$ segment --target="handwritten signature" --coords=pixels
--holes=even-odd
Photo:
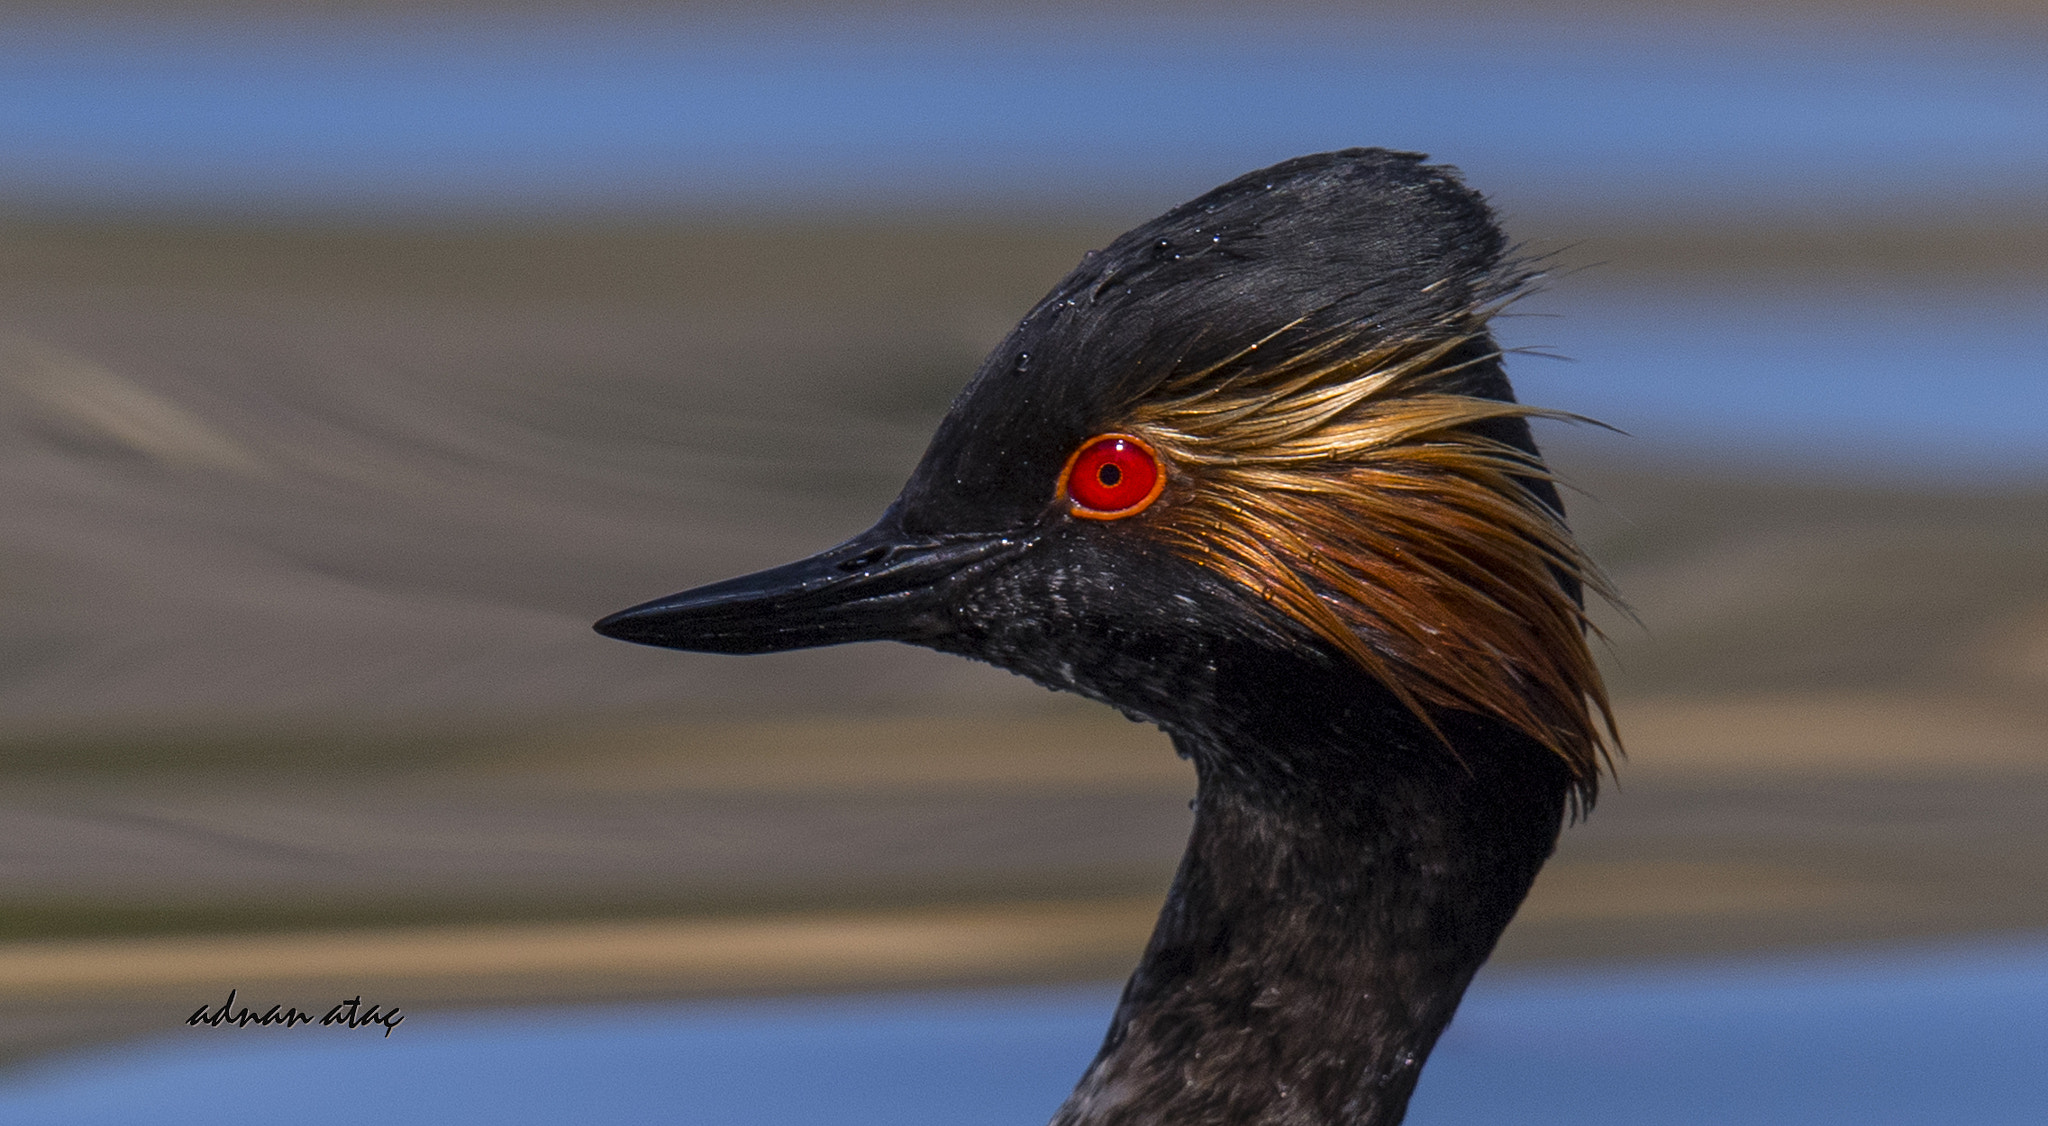
[[[303,1025],[356,1028],[381,1025],[387,1038],[404,1018],[401,1008],[394,1006],[387,1009],[375,1004],[364,1007],[361,995],[342,1001],[317,1018],[309,1011],[277,1004],[261,1012],[248,1006],[236,1007],[237,989],[231,989],[225,1001],[216,1008],[204,1004],[187,1019],[188,1026],[236,1027],[280,1025],[287,1028]]]

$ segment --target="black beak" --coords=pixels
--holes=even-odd
[[[613,639],[683,650],[732,654],[754,654],[869,640],[893,640],[926,643],[948,632],[947,594],[986,569],[1023,551],[1024,539],[999,536],[911,539],[885,522],[842,545],[794,563],[690,590],[615,613],[594,624],[597,632]]]

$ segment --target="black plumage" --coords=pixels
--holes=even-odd
[[[1450,170],[1411,154],[1362,149],[1299,158],[1230,182],[1091,253],[989,356],[943,422],[904,491],[869,532],[808,560],[649,603],[606,618],[597,629],[619,639],[702,652],[747,653],[887,638],[981,659],[1160,725],[1199,772],[1195,827],[1169,899],[1100,1054],[1054,1121],[1058,1124],[1392,1123],[1400,1120],[1424,1059],[1549,854],[1571,802],[1591,800],[1603,751],[1604,698],[1585,647],[1580,588],[1595,577],[1571,541],[1525,420],[1537,411],[1515,405],[1486,319],[1527,282],[1485,203]],[[1126,435],[1158,465],[1165,483],[1130,513],[1090,511],[1070,466],[1097,435]]]

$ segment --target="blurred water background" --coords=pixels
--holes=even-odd
[[[734,660],[641,651],[596,639],[587,622],[619,606],[819,549],[865,526],[892,495],[977,358],[1085,249],[1246,169],[1354,143],[1416,149],[1463,168],[1552,277],[1500,323],[1522,396],[1621,427],[1544,432],[1582,533],[1641,619],[1603,618],[1630,763],[1591,821],[1573,829],[1499,955],[1503,1005],[1521,988],[1565,999],[1710,964],[1664,994],[1674,1021],[1790,949],[1825,959],[1918,943],[1966,954],[1909,963],[1923,983],[1967,973],[1984,935],[2026,945],[2048,918],[2048,74],[2048,21],[2024,6],[1284,5],[1270,11],[971,4],[848,8],[129,5],[74,0],[0,14],[0,839],[0,1049],[17,1058],[153,1035],[158,1046],[81,1065],[79,1092],[198,1053],[181,1082],[243,1084],[278,1051],[345,1073],[305,1032],[189,1030],[182,1017],[232,985],[268,1005],[374,992],[416,1015],[376,1052],[482,1051],[402,1043],[467,1008],[1110,979],[1133,962],[1185,832],[1192,780],[1158,735],[985,668],[890,645]],[[1840,1056],[1907,1061],[1906,1024],[2012,1029],[1991,988],[1849,1001]],[[1101,993],[980,994],[978,1028],[1037,1028],[1054,1100],[1107,1020]],[[1492,1078],[1434,1064],[1416,1120],[1510,1120],[1447,1093],[1528,1086],[1507,1050]],[[95,1121],[24,1072],[9,1097],[26,1121]],[[1782,1068],[1755,1121],[1827,1121]],[[675,1009],[680,1036],[712,1037],[766,1009]],[[596,1049],[610,1082],[635,1084],[640,1055]],[[1783,1021],[1788,986],[1725,1035]],[[876,1002],[876,1020],[916,1027],[923,1002]],[[2018,997],[2039,961],[1991,960]],[[1674,1048],[1702,1072],[1746,1059]],[[1895,1099],[1893,1122],[1947,1120]]]
[[[114,1126],[144,1118],[164,1125],[244,1120],[233,1107],[293,1107],[293,1115],[315,1125],[359,1121],[364,1109],[350,1099],[303,1100],[303,1091],[377,1092],[387,1118],[431,1123],[549,1123],[564,1120],[886,1125],[911,1120],[986,1126],[1047,1119],[1088,1062],[1115,989],[1097,986],[893,996],[555,1010],[542,1015],[465,1015],[419,1031],[403,1051],[379,1041],[348,1044],[276,1038],[233,1052],[165,1041],[115,1058],[44,1066],[0,1092],[0,1110],[18,1121]],[[2048,1091],[2048,1030],[2037,1017],[2048,996],[2048,959],[2032,951],[1977,943],[1882,957],[1774,958],[1715,968],[1608,968],[1519,982],[1483,977],[1434,1055],[1408,1122],[1420,1126],[1497,1122],[1634,1126],[1920,1123],[1962,1120],[1987,1126],[2031,1126]],[[1894,1037],[1911,1027],[1916,1049],[1899,1052]]]

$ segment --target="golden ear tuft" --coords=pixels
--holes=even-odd
[[[1572,768],[1586,801],[1618,740],[1602,680],[1588,646],[1580,589],[1613,596],[1555,511],[1527,483],[1552,479],[1534,455],[1483,435],[1482,426],[1495,419],[1572,416],[1452,391],[1475,366],[1498,362],[1481,310],[1407,339],[1364,344],[1343,335],[1289,353],[1269,339],[1214,366],[1171,376],[1133,409],[1130,427],[1187,479],[1149,523],[1171,548],[1243,586],[1353,659],[1432,726],[1432,708],[1489,714],[1559,754]]]

